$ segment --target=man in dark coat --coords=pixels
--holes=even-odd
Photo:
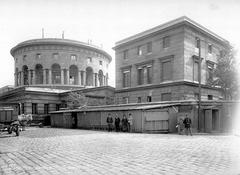
[[[124,113],[122,121],[122,130],[123,132],[127,132],[128,128],[128,120],[125,115]]]
[[[112,131],[112,126],[113,120],[110,113],[109,115],[108,113],[107,121],[106,121],[108,126],[108,130],[109,132]]]
[[[119,132],[120,128],[120,119],[117,115],[115,118],[115,128],[116,132]]]
[[[183,122],[183,123],[185,127],[186,136],[187,134],[188,136],[189,132],[192,137],[191,126],[191,120],[188,116],[187,114]]]

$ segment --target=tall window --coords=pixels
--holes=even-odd
[[[60,109],[60,105],[62,104],[56,104],[56,111],[59,111]]]
[[[102,65],[102,61],[99,61],[99,65]]]
[[[208,53],[211,54],[212,54],[212,45],[210,44],[208,44]]]
[[[88,64],[92,62],[92,58],[90,56],[89,58],[88,56],[87,61]]]
[[[147,45],[147,53],[151,53],[152,51],[152,42],[148,42]]]
[[[193,72],[193,81],[194,81],[198,82],[199,80],[199,62],[198,61],[194,61]]]
[[[125,70],[127,71],[123,71],[123,87],[130,87],[131,81],[131,75],[130,70]]]
[[[21,114],[24,114],[25,112],[25,107],[24,103],[21,103]]]
[[[171,60],[169,59],[162,62],[162,81],[167,81],[172,79],[172,67]]]
[[[141,97],[138,97],[137,99],[137,103],[141,103]]]
[[[41,58],[41,54],[39,53],[37,53],[36,56],[37,59],[40,59]]]
[[[197,36],[195,39],[195,47],[198,48],[200,47],[200,40]]]
[[[124,50],[123,53],[123,59],[128,59],[128,50]]]
[[[49,112],[49,104],[44,104],[44,114],[48,114]]]
[[[208,95],[208,100],[213,100],[213,95]]]
[[[147,96],[147,102],[152,102],[152,97],[151,96]]]
[[[139,68],[138,71],[138,85],[142,85],[144,82],[144,68]]]
[[[129,97],[123,97],[123,99],[122,103],[124,104],[128,104],[129,102]]]
[[[171,37],[167,36],[163,38],[163,48],[167,48],[170,47],[170,38]]]
[[[213,74],[214,64],[213,64],[209,62],[207,62],[207,81],[211,82],[213,79]]]
[[[26,61],[27,55],[24,55],[23,57],[23,61]]]
[[[152,79],[153,75],[152,66],[148,66],[147,69],[147,83],[150,84],[152,83]]]
[[[171,93],[162,93],[161,96],[161,101],[171,101]]]
[[[143,52],[142,48],[143,50],[142,46],[138,46],[137,49],[137,55],[141,56],[143,53]]]
[[[71,55],[71,61],[76,61],[77,60],[77,56],[75,55]]]
[[[37,105],[37,103],[32,103],[32,114],[38,114]]]

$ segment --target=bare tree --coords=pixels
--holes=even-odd
[[[87,106],[88,102],[88,99],[83,93],[79,92],[74,92],[72,91],[68,93],[67,102],[67,106],[72,109],[72,108],[81,107]]]

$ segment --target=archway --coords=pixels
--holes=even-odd
[[[89,86],[93,86],[93,69],[91,67],[87,67],[86,70],[86,85]]]
[[[35,80],[36,84],[43,84],[43,66],[41,64],[37,64],[35,67]]]
[[[78,78],[79,80],[78,75],[78,67],[75,65],[71,65],[69,69],[69,84],[72,85],[77,85],[78,83]]]
[[[52,84],[61,84],[61,68],[59,64],[53,64],[52,67]]]

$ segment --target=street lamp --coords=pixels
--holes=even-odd
[[[198,83],[199,81],[198,86],[199,95],[198,98],[198,129],[200,132],[200,123],[201,107],[201,60],[202,62],[201,57],[201,42],[200,38],[197,38],[197,46],[199,50],[198,57],[199,61],[198,59]]]

